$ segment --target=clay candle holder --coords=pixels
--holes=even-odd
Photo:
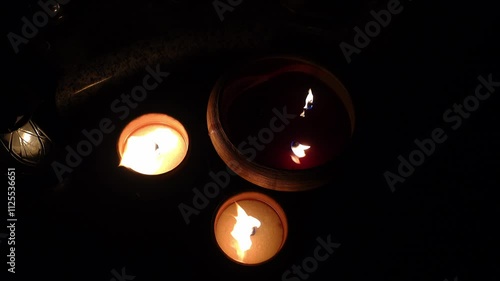
[[[259,59],[228,73],[217,82],[210,95],[207,112],[207,123],[210,137],[215,149],[224,162],[243,178],[264,188],[283,191],[301,191],[317,187],[326,183],[338,168],[340,156],[348,145],[354,130],[355,118],[352,102],[347,90],[337,78],[325,68],[304,59],[284,56]]]

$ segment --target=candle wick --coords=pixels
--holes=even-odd
[[[255,235],[257,228],[256,227],[252,227],[252,232],[250,236],[251,236]]]

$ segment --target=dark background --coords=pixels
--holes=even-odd
[[[386,8],[388,1],[244,1],[220,21],[210,1],[73,1],[63,6],[60,19],[54,19],[15,55],[5,35],[4,91],[2,95],[2,123],[8,124],[18,113],[29,112],[54,141],[54,148],[49,160],[63,160],[65,145],[74,145],[82,139],[81,130],[96,128],[99,120],[109,116],[117,127],[62,183],[58,183],[49,165],[34,169],[2,159],[2,164],[17,168],[16,280],[112,280],[111,270],[125,267],[127,274],[136,276],[134,280],[281,280],[282,273],[312,254],[318,237],[330,237],[342,245],[307,280],[453,280],[498,280],[500,276],[498,252],[498,141],[498,88],[455,132],[442,118],[444,112],[474,92],[478,75],[493,74],[493,80],[499,81],[498,59],[498,11],[491,5],[479,2],[401,1],[403,9],[348,65],[339,47],[341,41],[353,44],[354,26],[363,28],[372,18],[369,12]],[[284,193],[264,189],[233,176],[230,185],[186,226],[178,210],[179,203],[191,204],[193,187],[201,188],[210,180],[208,173],[225,167],[212,146],[206,130],[206,108],[209,94],[217,79],[228,69],[250,58],[281,53],[301,55],[322,63],[341,79],[351,94],[356,112],[356,130],[341,175],[329,184],[308,192]],[[263,192],[275,198],[288,215],[289,236],[283,249],[274,259],[260,266],[241,266],[227,259],[215,244],[212,232],[213,217],[217,207],[229,196],[247,190]],[[117,166],[116,142],[121,128],[135,116],[154,111],[165,112],[179,119],[190,133],[191,147],[185,162],[172,173],[155,177],[139,176]],[[413,140],[427,138],[436,127],[443,127],[449,138],[403,183],[398,183],[393,194],[383,177],[385,171],[396,171],[400,154],[406,157],[415,147]],[[141,82],[146,64],[157,65],[172,73],[126,120],[120,122],[109,108],[111,101]],[[3,8],[6,15],[5,32],[20,33],[22,16],[30,18],[38,8],[35,1],[16,1]],[[98,87],[76,94],[76,90],[110,75],[114,77]],[[0,245],[3,266],[8,247],[5,239]]]

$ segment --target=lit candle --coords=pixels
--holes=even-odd
[[[331,85],[317,77],[313,73],[299,71],[303,65],[297,65],[298,71],[286,69],[274,77],[238,93],[228,106],[227,111],[223,112],[224,121],[223,126],[232,143],[237,145],[243,142],[249,143],[249,136],[257,137],[253,149],[257,152],[254,161],[264,166],[277,169],[300,170],[321,166],[331,161],[342,153],[351,136],[352,119],[342,99],[338,97],[338,93]],[[283,122],[281,118],[285,114],[296,116]],[[242,150],[248,151],[253,146],[245,145]],[[279,111],[281,115],[277,117],[275,110]],[[273,132],[263,134],[263,130]],[[310,66],[311,72],[314,68]]]
[[[287,236],[287,223],[285,213],[278,203],[269,197],[263,194],[254,192],[247,192],[235,196],[226,201],[219,209],[214,224],[214,230],[216,241],[223,252],[232,260],[238,263],[250,265],[260,264],[272,258],[280,251],[284,244]]]
[[[220,78],[212,90],[207,109],[207,124],[211,140],[217,153],[228,166],[238,166],[236,173],[243,178],[259,186],[275,190],[290,191],[299,191],[321,186],[334,177],[341,171],[343,160],[355,128],[355,117],[353,105],[348,91],[336,76],[320,65],[300,58],[285,56],[278,56],[259,59],[231,71]]]
[[[147,175],[156,175],[165,173],[174,169],[181,163],[187,154],[189,142],[187,133],[185,129],[179,121],[167,115],[154,113],[144,115],[137,118],[130,122],[121,133],[118,143],[118,149],[121,159],[120,165],[131,169],[139,173]]]

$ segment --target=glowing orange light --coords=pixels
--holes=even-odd
[[[223,252],[232,260],[238,263],[249,265],[255,265],[265,262],[270,259],[278,253],[282,247],[287,237],[287,223],[285,214],[277,202],[265,195],[253,192],[248,192],[240,194],[228,199],[219,209],[214,224],[214,232],[217,243]]]
[[[187,154],[188,144],[187,134],[181,124],[176,120],[166,115],[158,114],[146,114],[134,120],[125,128],[120,137],[119,148],[121,159],[120,165],[131,169],[139,173],[149,175],[156,175],[165,173],[172,170],[180,164]]]

